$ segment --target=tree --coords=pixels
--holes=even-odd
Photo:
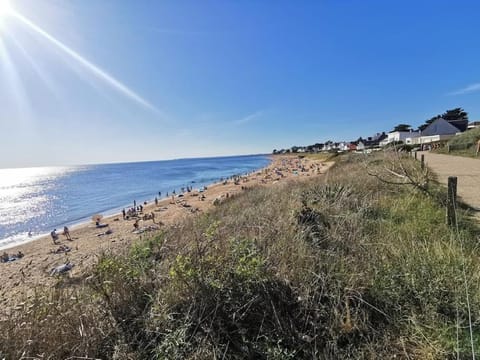
[[[468,122],[468,113],[463,110],[465,109],[460,108],[456,108],[451,110],[447,110],[441,117],[448,121],[459,120],[467,120]]]
[[[411,125],[405,124],[400,124],[396,126],[395,126],[393,130],[393,132],[398,131],[410,131],[411,129]]]

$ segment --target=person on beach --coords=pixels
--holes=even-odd
[[[126,212],[124,207],[122,210],[123,220],[127,219],[126,218]]]
[[[134,225],[134,231],[139,229],[139,220],[138,219],[134,222],[133,227]]]
[[[64,226],[63,233],[67,240],[73,241],[72,240],[72,239],[69,232],[69,228],[66,226]]]
[[[159,198],[155,197],[155,205],[158,206],[158,199]]]
[[[55,245],[57,244],[58,236],[57,232],[56,234],[56,229],[55,229],[49,234],[51,234],[52,240]]]

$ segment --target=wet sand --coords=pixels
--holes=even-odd
[[[223,198],[240,193],[242,189],[257,186],[274,186],[276,183],[322,175],[334,162],[325,162],[307,157],[287,156],[274,156],[271,164],[265,168],[235,180],[230,179],[224,183],[218,183],[208,186],[204,192],[192,191],[171,198],[163,199],[156,205],[152,202],[144,206],[143,214],[154,214],[156,219],[138,220],[139,229],[145,229],[144,233],[134,233],[134,219],[123,220],[122,213],[101,219],[101,223],[109,224],[108,228],[97,228],[93,222],[83,224],[70,229],[71,241],[62,235],[62,231],[58,231],[59,237],[58,245],[54,244],[50,236],[45,237],[5,250],[10,255],[22,252],[24,257],[15,261],[0,264],[0,304],[12,306],[26,296],[32,295],[34,290],[54,286],[58,281],[58,277],[50,275],[53,268],[69,262],[75,265],[65,276],[80,278],[84,274],[96,263],[99,255],[103,252],[114,252],[124,249],[143,237],[154,235],[164,227],[169,226],[187,217],[203,213]],[[51,253],[62,245],[70,247],[70,251],[66,253]],[[111,234],[104,234],[109,227]]]

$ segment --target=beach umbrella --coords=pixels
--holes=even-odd
[[[96,222],[101,220],[103,217],[104,216],[100,214],[96,214],[92,216],[92,221]]]

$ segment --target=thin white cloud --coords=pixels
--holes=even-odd
[[[251,122],[257,119],[263,115],[265,111],[261,110],[248,115],[240,119],[233,121],[233,124],[238,125],[243,125]]]
[[[463,88],[449,93],[449,95],[459,95],[466,94],[474,92],[480,91],[480,83],[474,83]]]

